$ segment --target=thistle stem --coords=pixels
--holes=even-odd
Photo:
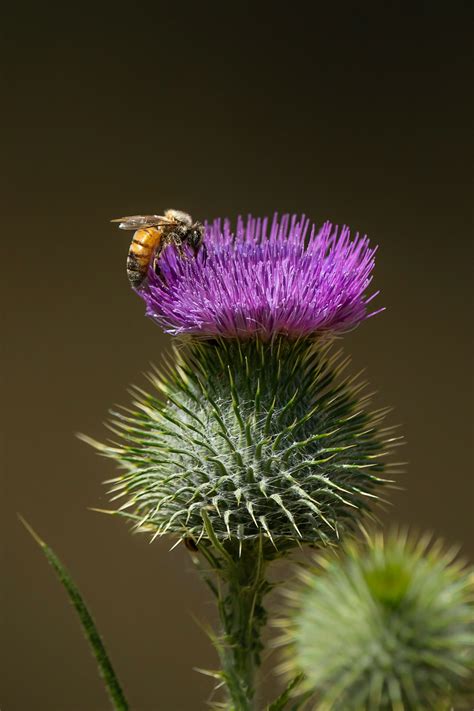
[[[229,711],[251,711],[255,710],[256,676],[261,663],[261,653],[263,646],[261,640],[261,633],[266,621],[266,614],[263,604],[263,598],[271,587],[265,576],[265,561],[260,543],[243,546],[241,551],[237,549],[228,549],[231,559],[227,558],[222,566],[214,570],[218,577],[218,587],[213,589],[216,595],[220,622],[220,634],[215,641],[222,667],[222,678],[225,683]]]

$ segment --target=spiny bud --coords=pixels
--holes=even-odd
[[[387,438],[389,430],[377,430],[385,412],[367,413],[368,396],[360,396],[361,385],[341,376],[347,361],[329,353],[329,347],[303,340],[291,342],[282,337],[265,344],[258,340],[240,342],[231,340],[193,342],[175,352],[176,361],[163,373],[150,376],[162,398],[139,391],[132,409],[114,413],[113,427],[120,441],[105,445],[94,443],[103,454],[118,461],[125,471],[112,484],[115,495],[126,499],[121,511],[135,522],[137,529],[151,531],[156,537],[167,533],[199,543],[207,538],[202,516],[204,510],[217,538],[238,545],[262,536],[271,549],[285,550],[303,542],[312,544],[329,543],[354,526],[388,480],[382,478],[384,448],[392,446],[395,438]]]
[[[306,687],[315,691],[313,708],[335,711],[361,711],[368,710],[419,711],[448,710],[458,700],[472,698],[470,680],[474,667],[474,574],[454,560],[453,552],[445,551],[439,542],[429,547],[429,537],[418,539],[392,534],[385,540],[379,535],[365,547],[350,544],[343,553],[325,552],[318,559],[318,567],[303,573],[300,587],[289,594],[292,612],[279,624],[287,630],[279,642],[287,645],[288,661],[282,668],[287,672],[304,671]]]

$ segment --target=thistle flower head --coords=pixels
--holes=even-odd
[[[428,547],[429,538],[417,539],[393,534],[385,540],[379,535],[364,548],[351,543],[343,553],[324,553],[318,558],[319,568],[302,573],[302,585],[290,597],[293,610],[289,620],[281,621],[288,631],[280,642],[289,643],[287,671],[304,671],[308,689],[315,689],[316,708],[349,711],[377,709],[399,711],[429,711],[449,708],[457,700],[469,694],[469,679],[474,667],[474,574],[454,560],[454,553],[444,551],[440,542]]]
[[[304,217],[284,215],[280,220],[255,219],[239,220],[234,236],[229,222],[217,220],[207,227],[204,244],[196,258],[180,259],[173,248],[168,248],[160,259],[158,275],[150,266],[147,284],[138,292],[146,302],[147,312],[165,331],[174,335],[187,334],[204,337],[217,336],[244,339],[257,336],[265,341],[279,334],[293,338],[340,333],[351,329],[369,316],[367,305],[372,297],[366,297],[374,264],[375,248],[370,248],[366,237],[350,240],[349,228],[339,230],[327,222],[319,231]]]
[[[114,482],[113,491],[123,501],[122,512],[134,521],[139,529],[158,535],[170,533],[181,538],[206,539],[204,511],[217,537],[233,546],[262,537],[280,551],[302,542],[327,544],[355,525],[385,483],[382,457],[388,430],[379,434],[377,426],[384,412],[367,413],[364,408],[369,399],[359,394],[361,386],[342,376],[344,362],[308,341],[290,342],[283,337],[266,344],[256,341],[195,342],[176,353],[177,362],[165,372],[152,375],[152,381],[164,399],[138,391],[132,410],[114,413],[113,429],[119,436],[117,442],[98,446],[102,453],[118,461],[124,471]]]

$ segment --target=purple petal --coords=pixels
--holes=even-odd
[[[248,217],[246,221],[239,218],[234,234],[228,221],[217,220],[207,225],[204,243],[196,258],[190,254],[188,259],[179,258],[173,248],[166,248],[160,260],[160,277],[150,268],[145,286],[138,292],[146,304],[146,311],[165,331],[174,335],[189,334],[203,337],[260,338],[267,340],[276,334],[283,334],[292,338],[339,333],[352,329],[369,316],[366,305],[376,294],[366,298],[365,293],[371,282],[376,248],[370,248],[368,239],[357,234],[352,241],[347,226],[340,229],[327,222],[318,232],[306,217],[284,215],[279,220],[276,214],[272,220]]]

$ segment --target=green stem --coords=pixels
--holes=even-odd
[[[218,577],[217,600],[221,630],[221,634],[215,642],[222,666],[222,676],[226,685],[228,706],[229,711],[252,711],[255,707],[256,675],[261,663],[260,655],[263,647],[261,640],[261,632],[266,622],[266,615],[263,605],[263,597],[271,588],[265,577],[265,561],[260,542],[242,546],[242,551],[237,547],[225,547],[231,559],[219,557],[220,565],[218,569],[213,568]],[[216,558],[211,555],[215,563]]]

